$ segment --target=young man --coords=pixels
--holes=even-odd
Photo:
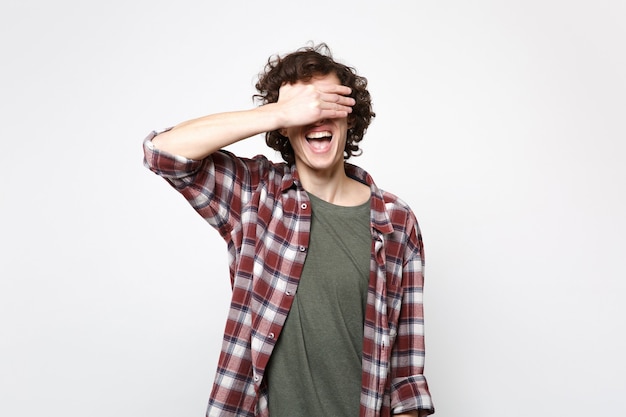
[[[163,132],[150,134],[144,142],[145,164],[177,189],[209,224],[217,229],[228,245],[233,293],[218,368],[206,416],[324,417],[333,416],[425,416],[435,412],[423,373],[424,353],[422,292],[423,284],[423,245],[417,221],[409,207],[397,197],[379,189],[365,171],[344,161],[360,151],[358,145],[374,115],[366,79],[357,75],[353,69],[335,61],[323,43],[270,59],[256,86],[262,105],[250,110],[216,114],[185,122]],[[251,159],[237,157],[221,148],[264,132],[268,145],[280,152],[286,162],[274,164],[261,155]]]

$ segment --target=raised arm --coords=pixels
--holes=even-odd
[[[355,102],[351,97],[345,97],[351,93],[351,88],[335,84],[315,85],[299,82],[294,84],[285,84],[279,91],[279,98],[277,102],[268,104],[249,110],[214,114],[183,122],[171,129],[156,136],[153,140],[154,147],[170,153],[198,160],[203,158],[226,146],[258,134],[283,128],[312,124],[322,119],[346,117],[350,113]]]

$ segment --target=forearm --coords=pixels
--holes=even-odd
[[[181,123],[170,130],[157,135],[152,141],[155,147],[166,152],[192,159],[199,160],[231,144],[264,132],[276,130],[280,127],[278,114],[273,103],[250,110],[215,114],[198,118]]]
[[[351,94],[351,88],[331,83],[314,86],[306,83],[284,84],[279,90],[279,100],[250,110],[215,114],[184,122],[155,137],[152,142],[155,147],[166,152],[192,159],[199,160],[231,144],[258,134],[292,126],[305,126],[327,118],[340,118],[347,117],[355,103],[355,99],[345,96]]]

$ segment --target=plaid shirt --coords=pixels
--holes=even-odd
[[[157,134],[153,132],[144,141],[145,165],[176,188],[203,218],[220,233],[227,243],[232,293],[221,353],[206,416],[227,416],[268,417],[267,392],[264,375],[271,354],[290,309],[307,254],[311,220],[311,206],[306,192],[302,187],[295,166],[272,163],[261,155],[251,159],[238,158],[226,151],[219,151],[199,162],[157,150],[150,141]],[[392,194],[379,190],[364,170],[346,163],[346,173],[371,187],[371,222],[372,244],[369,287],[364,329],[360,417],[389,416],[394,413],[420,409],[434,412],[426,380],[423,375],[424,356],[423,307],[423,245],[416,218],[408,206]]]

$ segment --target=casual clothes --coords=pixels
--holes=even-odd
[[[226,151],[219,151],[198,162],[157,150],[152,144],[153,132],[144,141],[145,164],[179,191],[202,217],[219,232],[227,244],[233,293],[215,380],[206,416],[225,416],[268,417],[266,367],[291,307],[299,283],[308,249],[311,220],[310,198],[300,183],[296,168],[283,163],[274,164],[261,155],[251,159],[239,158]],[[423,375],[424,357],[423,312],[423,246],[418,224],[410,208],[396,196],[378,189],[369,175],[360,168],[346,163],[346,174],[371,188],[370,220],[372,237],[368,291],[363,337],[360,417],[383,416],[418,409],[434,412],[427,384]]]
[[[370,219],[370,201],[355,207],[337,206],[309,194],[312,212],[309,248],[297,292],[279,339],[272,353],[265,376],[269,392],[269,411],[271,417],[315,416],[342,417],[355,417],[359,415],[361,387],[363,332],[368,289],[371,242]]]

